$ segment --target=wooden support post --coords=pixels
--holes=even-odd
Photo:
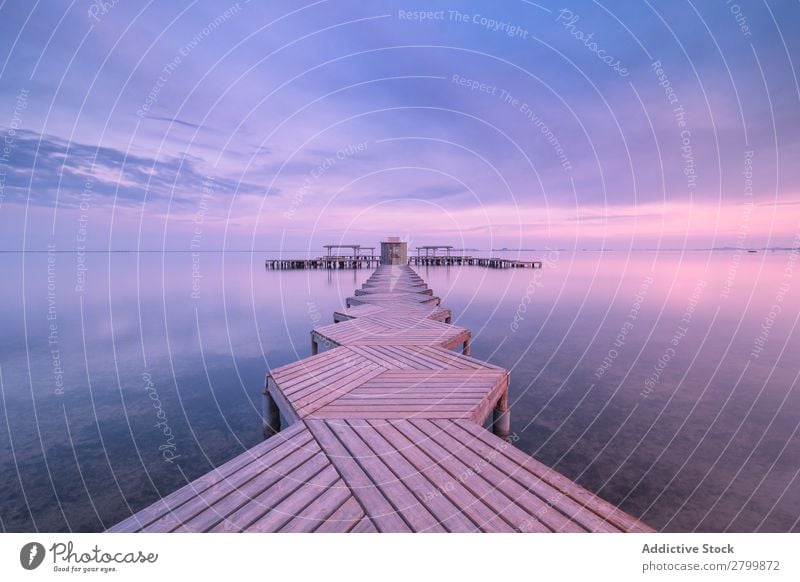
[[[462,351],[463,355],[470,355],[470,338],[467,338],[464,342]]]
[[[495,405],[493,413],[493,419],[492,430],[495,435],[507,441],[509,440],[510,432],[510,412],[508,404],[508,390],[507,388]]]
[[[313,333],[311,335],[311,355],[317,355],[318,353],[318,344],[315,337]]]
[[[263,393],[264,397],[264,424],[263,433],[265,438],[269,438],[281,431],[280,413],[279,408],[275,400],[269,392],[269,376]]]

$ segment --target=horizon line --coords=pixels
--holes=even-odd
[[[568,248],[564,247],[540,249],[532,248],[518,248],[482,249],[474,248],[453,250],[480,252],[536,252],[564,251],[587,252],[650,252],[673,251],[737,251],[741,252],[760,251],[800,251],[800,247],[757,247],[749,248],[727,247],[667,248],[631,248],[627,249],[615,248]],[[263,253],[267,252],[302,253],[310,252],[308,250],[266,249],[237,249],[203,250],[163,249],[130,249],[80,250],[38,249],[8,250],[0,249],[0,253],[5,254],[20,253],[91,253],[95,254],[110,253]]]

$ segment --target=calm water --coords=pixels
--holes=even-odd
[[[512,429],[519,437],[518,446],[655,527],[669,531],[800,531],[800,356],[800,283],[800,261],[791,253],[550,253],[530,253],[546,262],[543,270],[491,270],[475,267],[418,269],[461,323],[473,331],[473,355],[512,369]],[[92,254],[83,263],[76,254],[0,254],[2,305],[0,309],[0,479],[0,525],[5,530],[101,530],[260,441],[261,391],[266,370],[309,355],[309,328],[325,322],[370,272],[266,272],[262,254],[165,254]]]

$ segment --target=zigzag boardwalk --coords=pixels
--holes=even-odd
[[[409,266],[380,266],[333,319],[340,322],[312,330],[312,352],[324,344],[329,350],[272,371],[267,379],[265,420],[267,440],[115,526],[110,531],[463,532],[586,532],[653,531],[647,526],[513,447],[509,442],[508,371],[469,357],[469,330],[449,324],[451,315]],[[482,427],[491,418],[494,435]]]

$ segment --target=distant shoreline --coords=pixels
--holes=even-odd
[[[800,252],[800,248],[780,247],[774,247],[750,249],[742,249],[730,247],[720,248],[667,248],[661,249],[655,248],[633,249],[568,249],[564,248],[546,249],[523,248],[519,249],[489,249],[485,250],[477,249],[453,249],[459,252],[488,252],[497,253],[520,252],[549,252],[553,251],[564,252],[585,252],[589,253],[606,252],[624,253],[629,252],[746,252],[751,253],[756,252]],[[314,251],[306,250],[258,249],[254,250],[233,249],[219,250],[176,250],[172,249],[160,250],[133,249],[95,250],[63,250],[27,249],[25,250],[0,250],[0,254],[51,253],[87,253],[102,254],[117,253],[140,254],[144,253],[153,254],[159,253],[182,254],[190,254],[249,253],[253,254],[266,253],[306,253]]]

